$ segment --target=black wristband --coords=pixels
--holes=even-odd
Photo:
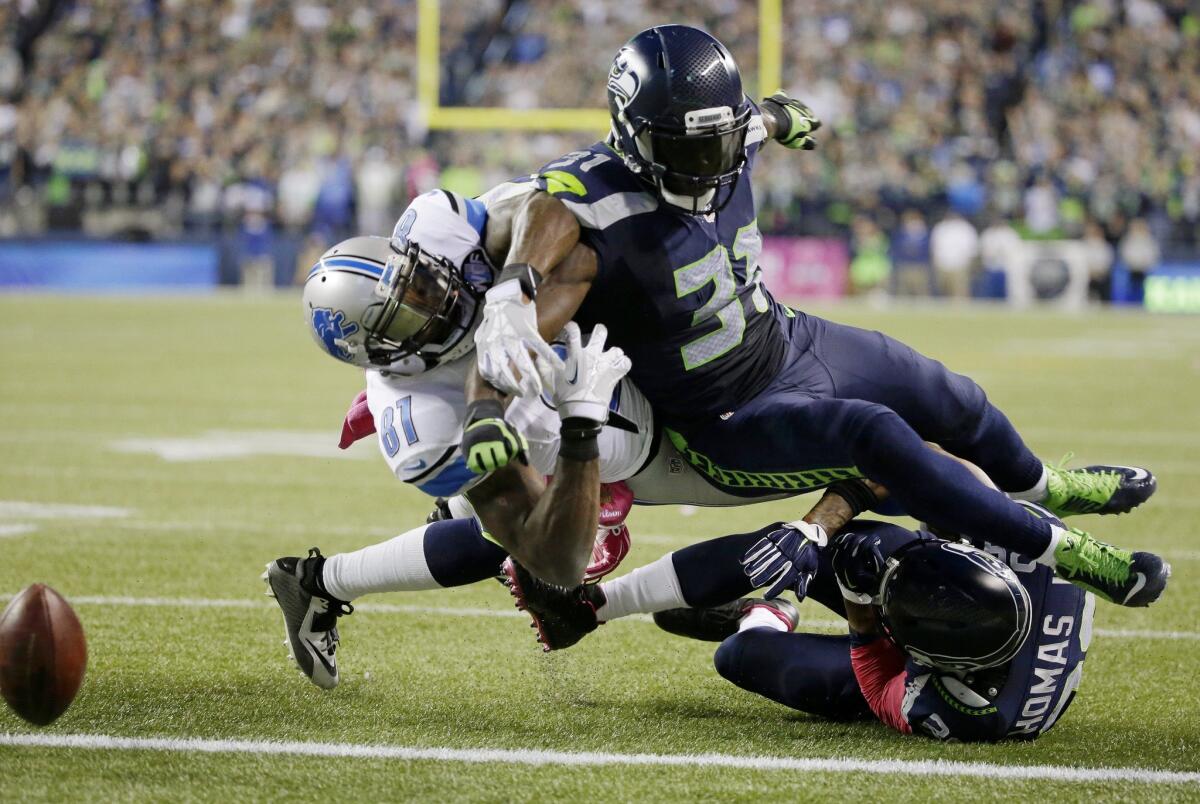
[[[791,125],[789,116],[780,103],[771,98],[765,98],[759,104],[760,112],[770,117],[774,124],[774,132],[773,139],[778,140],[789,133]]]
[[[525,296],[532,301],[536,299],[537,289],[542,280],[540,275],[529,263],[512,263],[505,266],[497,277],[496,284],[513,279],[517,279]]]
[[[836,494],[844,500],[851,509],[851,518],[856,517],[873,506],[877,501],[874,493],[862,479],[856,478],[840,481],[830,486],[828,490]]]
[[[586,462],[599,458],[598,437],[602,429],[602,424],[591,419],[580,417],[570,417],[563,420],[560,429],[560,439],[559,458]]]
[[[503,419],[504,415],[504,407],[499,400],[488,398],[484,398],[473,402],[467,407],[465,421],[468,425],[476,421],[489,418],[494,418]]]

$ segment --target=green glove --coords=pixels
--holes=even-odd
[[[775,122],[774,139],[789,149],[811,150],[817,146],[812,134],[820,128],[821,124],[812,110],[801,102],[786,95],[783,91],[779,90],[773,95],[763,100],[760,105],[761,110],[772,117]]]
[[[503,418],[503,408],[497,400],[488,399],[475,402],[469,406],[460,449],[468,467],[477,474],[486,474],[506,466],[516,458],[527,464],[525,457],[528,447],[525,437]]]

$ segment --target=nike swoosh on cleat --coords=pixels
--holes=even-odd
[[[1123,604],[1128,602],[1131,598],[1145,586],[1147,580],[1144,573],[1138,572],[1137,575],[1137,579],[1132,589],[1126,596],[1122,602]]]
[[[312,653],[324,667],[331,677],[336,677],[337,674],[335,669],[324,656],[322,652],[310,641],[312,640],[304,639],[305,642]]]
[[[1138,481],[1146,479],[1150,477],[1150,472],[1145,469],[1137,467],[1125,467],[1134,473],[1131,480]]]

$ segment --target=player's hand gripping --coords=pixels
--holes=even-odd
[[[603,324],[597,324],[591,332],[587,345],[583,346],[579,325],[570,321],[563,330],[566,348],[565,359],[560,359],[555,355],[556,364],[549,378],[549,395],[562,420],[581,419],[601,425],[607,420],[611,400],[615,387],[631,368],[631,362],[619,347],[604,348],[608,330]]]
[[[760,107],[765,114],[769,114],[775,122],[774,139],[789,149],[813,150],[817,145],[813,135],[820,127],[821,123],[812,110],[805,104],[787,95],[780,90],[761,101]]]
[[[532,283],[511,279],[499,283],[486,292],[483,319],[474,334],[479,372],[483,379],[504,394],[531,397],[541,394],[548,383],[549,373],[562,362],[538,333],[536,307],[529,294],[534,293]],[[537,361],[530,355],[531,350],[537,355]]]
[[[756,589],[770,584],[770,588],[765,595],[765,599],[774,599],[787,589],[792,589],[798,600],[803,600],[807,593],[807,586],[816,574],[818,563],[817,548],[825,545],[828,539],[824,530],[820,525],[800,521],[782,525],[754,544],[741,559],[742,568]]]
[[[882,539],[876,535],[867,535],[845,532],[835,538],[831,546],[832,553],[831,560],[835,578],[845,600],[864,605],[880,605],[879,591],[883,575],[886,569],[886,559],[883,553]]]
[[[460,449],[469,469],[478,474],[485,474],[496,470],[517,459],[524,461],[528,446],[524,435],[510,425],[504,418],[504,408],[498,400],[484,399],[473,403],[468,407]]]

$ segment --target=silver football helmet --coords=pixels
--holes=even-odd
[[[311,270],[304,285],[303,306],[310,332],[318,346],[338,360],[365,368],[374,368],[400,374],[416,374],[464,355],[474,347],[469,335],[481,306],[481,292],[465,280],[461,269],[452,260],[423,250],[414,239],[361,236],[344,240],[328,250]]]

